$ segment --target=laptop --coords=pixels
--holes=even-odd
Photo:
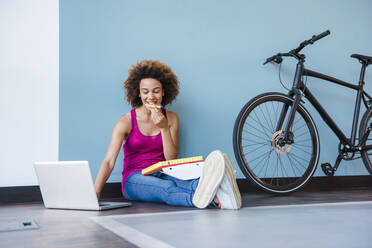
[[[55,161],[51,162],[35,162],[34,166],[43,200],[45,208],[71,209],[86,210],[105,210],[130,206],[132,204],[128,202],[110,202],[98,201],[92,179],[88,161]]]

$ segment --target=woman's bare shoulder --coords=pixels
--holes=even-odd
[[[118,122],[116,123],[116,127],[126,134],[130,132],[131,128],[131,113],[129,112],[127,112],[119,118]]]
[[[167,113],[167,117],[169,121],[174,123],[178,123],[178,116],[175,112],[167,110],[166,109]]]

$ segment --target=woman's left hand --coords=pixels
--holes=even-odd
[[[163,129],[168,127],[168,121],[165,117],[161,111],[161,109],[155,108],[149,108],[151,112],[151,116],[152,120],[157,127],[161,129]]]

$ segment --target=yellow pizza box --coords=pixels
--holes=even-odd
[[[186,165],[199,164],[203,162],[203,160],[202,156],[196,156],[194,157],[190,157],[177,159],[164,161],[159,162],[148,167],[142,170],[142,174],[144,175],[148,175],[163,169],[164,168],[178,166],[182,165]]]

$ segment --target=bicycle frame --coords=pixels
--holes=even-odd
[[[300,60],[297,65],[293,85],[288,94],[290,97],[294,99],[289,117],[285,126],[285,136],[284,140],[288,142],[290,139],[289,135],[291,127],[293,123],[297,107],[301,100],[302,92],[318,112],[322,118],[338,138],[345,147],[351,151],[359,151],[365,149],[372,149],[372,145],[366,146],[360,142],[356,147],[355,145],[356,135],[361,103],[362,99],[367,109],[369,107],[365,98],[366,96],[370,102],[371,98],[363,89],[366,65],[362,65],[359,82],[358,85],[351,84],[335,78],[313,71],[304,68],[303,60]],[[328,114],[327,112],[313,95],[309,89],[305,85],[302,80],[302,76],[306,76],[313,77],[328,81],[357,91],[352,127],[350,140],[348,139],[335,122]],[[283,124],[289,106],[283,106],[277,127],[277,130],[280,130]]]

